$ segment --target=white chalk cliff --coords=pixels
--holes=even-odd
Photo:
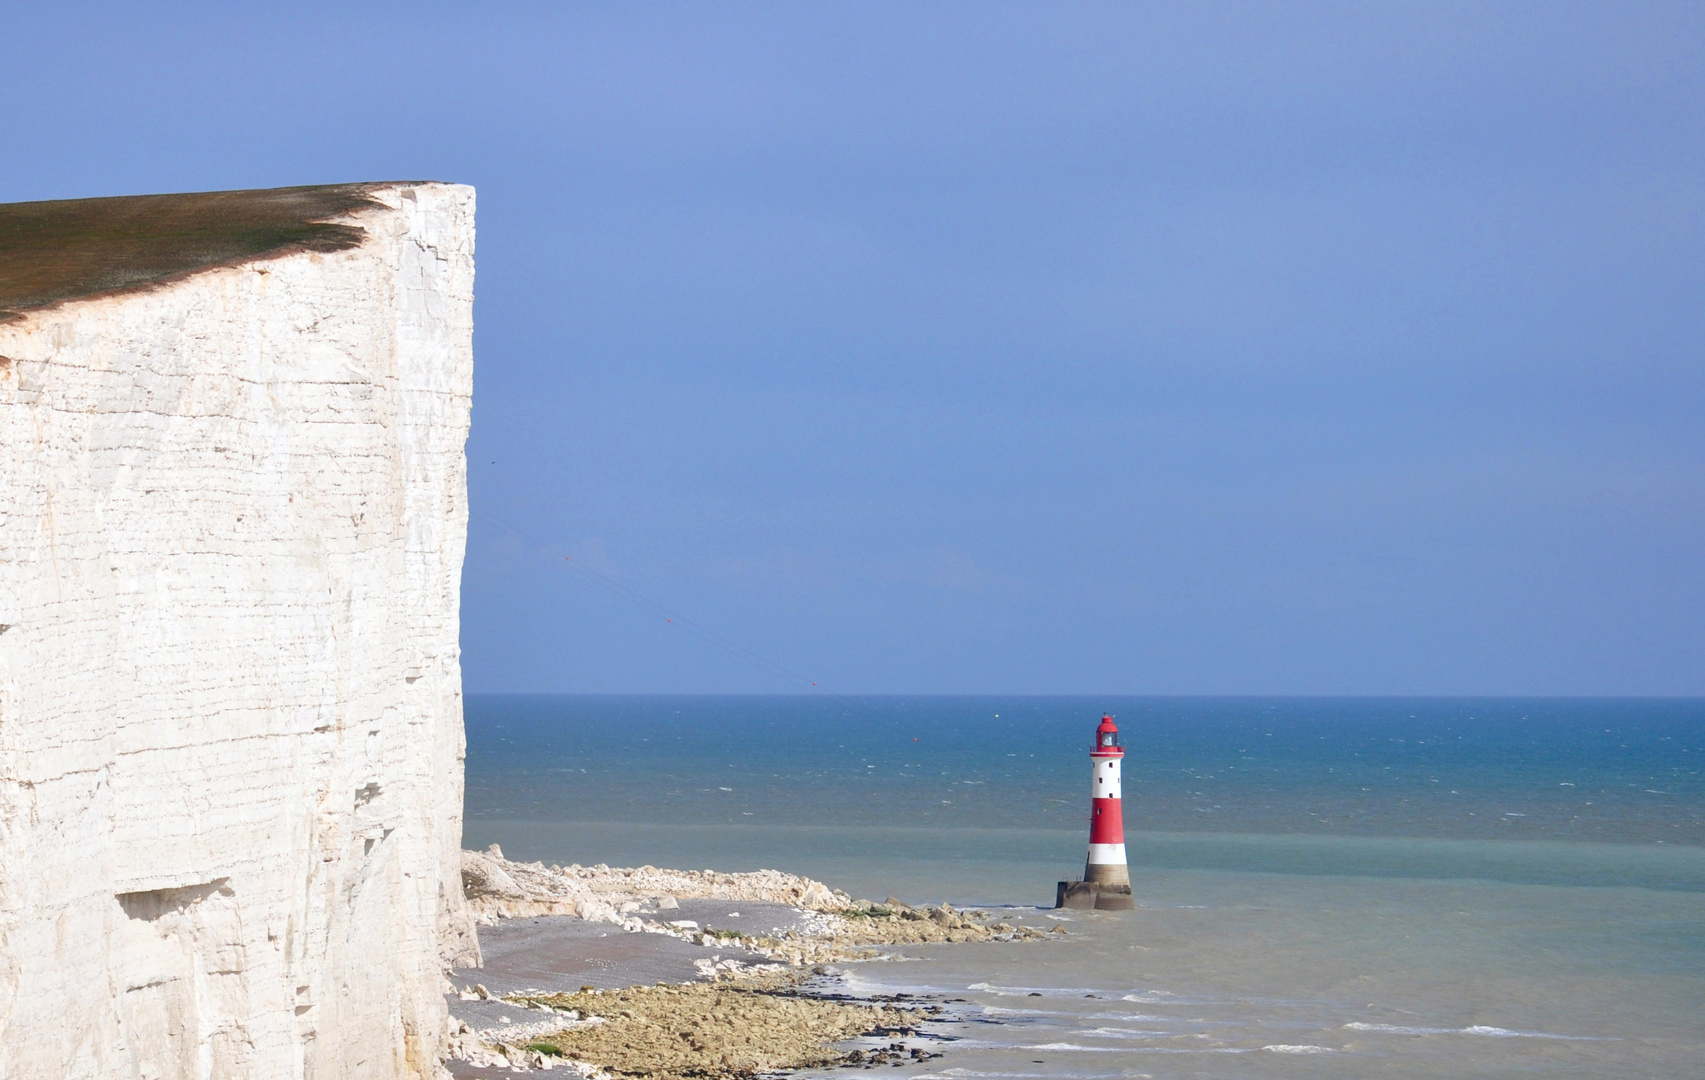
[[[460,884],[463,734],[457,615],[467,513],[464,456],[472,383],[473,191],[464,186],[424,183],[0,206],[0,653],[0,1077],[25,1078],[378,1078],[438,1076],[446,1038],[441,965],[471,960],[477,948]]]

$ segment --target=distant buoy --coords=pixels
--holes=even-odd
[[[1134,908],[1127,863],[1122,822],[1122,795],[1121,766],[1124,753],[1112,715],[1104,715],[1097,729],[1091,753],[1092,767],[1090,835],[1083,881],[1058,882],[1056,907],[1107,910],[1130,910]]]

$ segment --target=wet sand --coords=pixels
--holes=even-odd
[[[484,986],[490,999],[466,1000],[460,993],[447,995],[451,1016],[476,1030],[540,1021],[539,1012],[498,1000],[506,994],[575,992],[586,986],[607,990],[664,982],[676,984],[705,979],[700,962],[733,961],[748,967],[771,964],[765,956],[732,943],[708,948],[668,935],[626,932],[618,926],[563,915],[505,920],[479,930],[484,966],[452,971],[451,980],[458,989]],[[680,909],[657,914],[716,928],[731,927],[753,933],[780,933],[801,928],[802,913],[779,904],[691,900],[680,902]]]

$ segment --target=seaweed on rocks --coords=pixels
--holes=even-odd
[[[612,991],[513,996],[507,1000],[577,1014],[584,1019],[553,1034],[532,1036],[529,1049],[639,1080],[744,1080],[765,1072],[865,1062],[869,1052],[837,1049],[833,1044],[864,1035],[912,1034],[928,1019],[929,1010],[831,1000],[797,991],[804,973],[788,972],[729,982],[634,987]],[[910,1052],[893,1043],[883,1056]]]

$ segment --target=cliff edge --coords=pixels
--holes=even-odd
[[[478,957],[460,878],[463,732],[458,641],[459,586],[466,531],[465,459],[472,379],[473,190],[443,183],[390,183],[0,206],[0,747],[0,1075],[10,1078],[422,1077],[439,1075],[446,1036],[441,970]]]

